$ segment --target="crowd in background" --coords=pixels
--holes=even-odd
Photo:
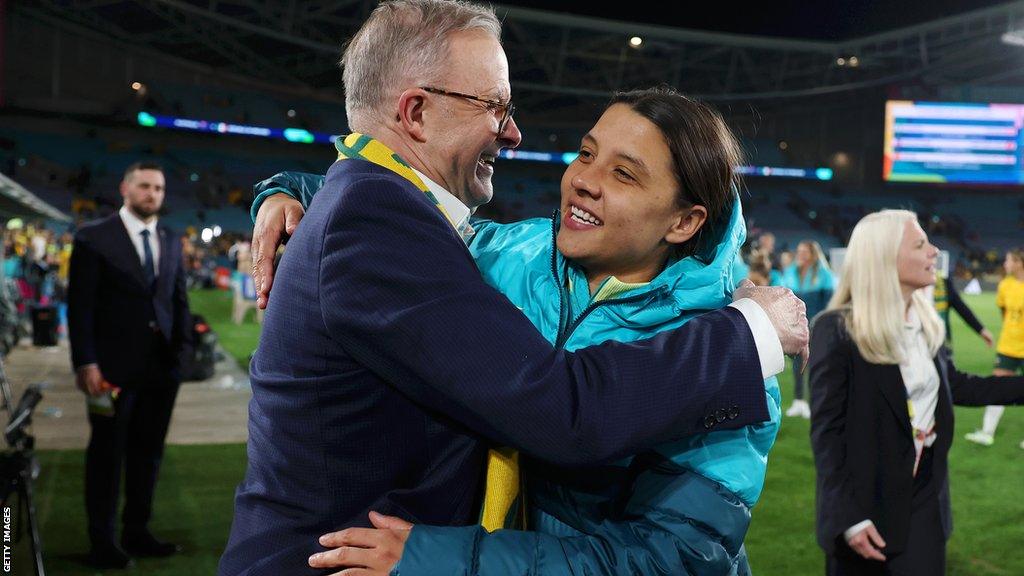
[[[41,222],[27,224],[19,219],[11,219],[3,230],[3,274],[0,286],[0,347],[4,353],[28,332],[29,316],[33,308],[52,306],[58,317],[58,332],[63,333],[66,322],[66,298],[73,238],[68,228],[49,228]]]
[[[10,220],[4,232],[4,277],[15,281],[20,297],[35,303],[47,304],[53,301],[62,301],[67,285],[72,239],[71,233],[66,230],[48,228],[41,223],[25,224],[19,219]]]
[[[20,297],[29,302],[44,305],[55,304],[63,301],[68,281],[70,259],[73,243],[73,230],[65,226],[49,227],[41,222],[25,223],[19,219],[11,219],[3,232],[4,278],[14,281]],[[228,288],[223,279],[232,280],[233,273],[238,271],[239,258],[248,258],[249,236],[245,234],[225,233],[205,243],[194,228],[188,228],[183,237],[183,250],[190,288]]]
[[[58,315],[58,334],[66,333],[66,299],[73,242],[73,228],[63,224],[46,224],[42,222],[27,222],[17,218],[8,221],[3,230],[3,275],[0,281],[0,333],[12,332],[15,343],[19,335],[27,335],[30,311],[38,307],[53,307]],[[225,233],[207,242],[203,241],[197,230],[189,228],[182,237],[187,284],[189,288],[232,290],[235,295],[233,318],[240,324],[246,311],[255,308],[255,290],[250,273],[252,264],[248,234]]]

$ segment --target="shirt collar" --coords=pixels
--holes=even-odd
[[[452,223],[459,232],[469,229],[469,221],[472,211],[460,200],[455,196],[419,171],[413,168],[415,173],[434,196],[444,209],[447,214],[452,218]]]
[[[119,214],[129,233],[133,237],[141,233],[142,230],[149,230],[151,237],[156,238],[157,224],[158,220],[156,217],[148,223],[145,223],[125,206],[123,205],[119,211]]]

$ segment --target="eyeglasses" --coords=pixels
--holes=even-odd
[[[482,98],[477,96],[430,87],[419,87],[423,90],[432,93],[465,99],[483,103],[487,105],[489,109],[495,111],[502,110],[502,115],[499,122],[498,130],[498,134],[502,134],[516,110],[514,105],[510,99],[506,104],[499,101]]]

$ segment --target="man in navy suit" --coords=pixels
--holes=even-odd
[[[316,542],[319,535],[345,527],[370,525],[367,514],[372,510],[424,524],[465,525],[477,521],[488,442],[518,447],[542,459],[568,465],[604,462],[686,435],[742,426],[767,419],[763,378],[782,370],[782,352],[797,353],[807,342],[806,318],[787,292],[750,292],[756,298],[693,320],[680,330],[630,344],[611,343],[570,353],[552,347],[506,298],[484,283],[464,243],[472,209],[490,200],[494,158],[502,148],[516,148],[521,137],[512,115],[507,63],[499,42],[500,25],[490,9],[444,0],[400,0],[381,4],[349,44],[344,57],[346,106],[352,134],[338,140],[339,157],[291,240],[277,275],[259,346],[251,367],[253,394],[249,416],[248,470],[236,493],[234,523],[220,566],[220,575],[319,574],[307,565],[309,555],[325,550]]]
[[[178,360],[190,341],[191,326],[179,237],[158,222],[157,216],[165,195],[165,178],[159,164],[135,163],[126,170],[120,189],[124,202],[119,212],[81,227],[75,237],[70,265],[68,312],[72,359],[78,387],[89,396],[91,436],[86,456],[86,504],[92,548],[90,562],[101,568],[126,568],[131,562],[130,556],[166,556],[176,553],[177,545],[157,540],[148,530],[154,491],[164,446],[164,442],[179,385]],[[125,501],[121,547],[115,543],[115,522],[123,460],[125,464]]]

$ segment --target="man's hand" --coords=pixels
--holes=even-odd
[[[764,286],[759,288],[749,280],[744,280],[734,292],[734,300],[749,298],[758,304],[768,316],[779,337],[784,353],[788,355],[802,355],[805,364],[809,357],[809,328],[806,313],[806,305],[788,288]]]
[[[334,549],[312,555],[307,562],[313,568],[347,568],[333,574],[332,576],[387,576],[401,558],[405,544],[413,525],[399,518],[386,516],[371,511],[368,516],[375,529],[353,528],[323,535],[319,539],[319,545]]]
[[[979,336],[986,342],[987,347],[991,348],[993,347],[994,339],[992,334],[987,328],[983,328]]]
[[[856,534],[849,538],[847,542],[850,547],[862,557],[869,560],[886,561],[886,557],[882,554],[880,549],[886,546],[885,542],[877,531],[873,523],[869,525]]]
[[[83,366],[76,370],[76,384],[80,390],[92,396],[97,396],[113,388],[109,383],[105,381],[97,364],[92,364]]]
[[[253,275],[257,290],[257,307],[265,310],[273,281],[275,256],[285,237],[291,235],[304,215],[304,211],[300,202],[284,193],[279,193],[267,197],[261,205],[255,222],[251,246],[253,257]]]

